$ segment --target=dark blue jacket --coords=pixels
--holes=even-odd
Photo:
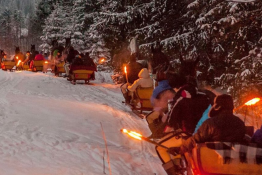
[[[262,145],[262,125],[261,128],[256,131],[252,137],[251,142],[256,143],[260,145]]]

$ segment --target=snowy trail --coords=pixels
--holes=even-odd
[[[120,133],[120,129],[124,127],[130,129],[139,131],[146,136],[150,134],[145,121],[133,115],[129,107],[122,104],[123,98],[118,86],[109,83],[108,75],[98,74],[97,80],[88,85],[81,84],[73,85],[63,78],[57,78],[50,74],[35,73],[29,72],[8,72],[0,71],[0,163],[0,175],[55,175],[59,174],[66,175],[103,175],[103,157],[105,150],[105,146],[102,134],[100,123],[102,123],[105,133],[108,145],[111,166],[113,175],[164,175],[161,164],[154,150],[154,146],[147,143],[134,140]],[[109,174],[106,161],[106,174]],[[100,83],[100,79],[106,82],[107,83]]]

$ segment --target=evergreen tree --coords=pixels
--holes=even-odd
[[[63,34],[67,31],[68,31],[68,26],[66,26],[69,22],[68,23],[69,18],[67,14],[67,8],[66,8],[61,4],[57,4],[57,5],[55,8],[45,21],[45,25],[43,30],[43,34],[41,37],[43,44],[39,47],[46,52],[47,52],[51,49],[51,45],[52,41],[57,40],[60,45],[63,45],[65,42],[65,38]]]
[[[12,31],[12,13],[9,9],[5,9],[1,14],[0,19],[1,27],[0,29],[1,33],[1,37],[2,39],[0,41],[2,41],[1,44],[1,48],[5,50],[6,52],[10,54],[11,52],[13,38]]]
[[[102,32],[97,28],[97,24],[101,19],[99,13],[101,10],[102,5],[102,1],[98,2],[94,0],[88,0],[88,3],[86,3],[85,8],[86,11],[85,16],[85,23],[87,27],[84,34],[85,36],[85,40],[86,50],[83,52],[89,52],[91,57],[97,60],[102,57],[111,59],[111,55],[109,49],[106,47],[108,46],[104,40],[102,36]]]
[[[81,52],[84,52],[86,49],[86,44],[84,36],[84,33],[86,30],[85,16],[86,8],[85,4],[88,3],[87,0],[77,0],[74,2],[73,11],[72,9],[71,27],[70,32],[69,30],[66,34],[66,36],[71,38],[71,45],[77,50]]]

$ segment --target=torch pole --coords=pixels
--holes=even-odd
[[[129,84],[127,73],[126,72],[126,76],[127,84]]]
[[[245,111],[244,124],[246,123],[247,111],[247,105]]]
[[[125,65],[125,69],[124,67],[126,76],[127,84],[129,84],[127,72],[127,67]]]
[[[142,137],[142,141],[143,140],[155,145],[166,149],[169,150],[169,148],[160,144],[145,137]]]
[[[141,140],[143,140],[155,145],[163,148],[169,150],[169,148],[158,143],[147,138],[148,137],[140,136]],[[123,130],[124,129],[119,130],[124,133]]]

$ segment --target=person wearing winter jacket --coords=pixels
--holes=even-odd
[[[251,141],[252,143],[256,143],[260,146],[262,146],[262,125],[261,128],[256,131],[253,135],[251,139]]]
[[[87,51],[83,57],[83,59],[84,65],[93,69],[93,68],[96,69],[97,68],[96,65],[91,57],[90,57],[88,52]],[[94,80],[95,80],[95,73],[91,74],[91,79]]]
[[[223,94],[216,97],[214,101],[214,104],[211,109],[209,113],[210,118],[205,121],[200,127],[194,135],[186,140],[183,141],[181,148],[181,153],[187,152],[192,150],[197,143],[212,142],[244,142],[245,131],[246,131],[244,122],[238,117],[233,114],[234,105],[233,100],[231,96],[226,94]]]
[[[165,126],[165,120],[168,110],[168,103],[172,101],[175,95],[175,91],[173,90],[169,84],[168,80],[161,80],[163,81],[158,81],[158,85],[153,91],[153,93],[150,99],[151,103],[153,107],[153,112],[146,116],[146,119],[148,123],[149,129],[150,129],[152,133],[150,137],[153,138],[161,138],[163,135],[163,130]]]
[[[34,61],[39,61],[45,60],[44,56],[37,51],[36,52],[35,51],[36,55],[34,59],[34,60],[33,59],[30,63],[30,67],[32,70],[33,64],[34,66]]]
[[[180,147],[182,143],[182,138],[178,138],[174,135],[172,131],[177,130],[181,130],[188,133],[193,133],[197,123],[201,117],[203,113],[207,108],[209,104],[209,101],[206,95],[198,92],[196,87],[192,85],[187,83],[186,77],[180,75],[174,74],[170,74],[168,79],[171,87],[176,91],[176,95],[173,99],[173,105],[171,109],[168,114],[166,121],[167,125],[164,132],[169,133],[159,141],[160,144],[169,148],[174,147]],[[157,146],[156,145],[156,150],[160,159],[163,163],[163,167],[168,175],[172,175],[176,174],[179,168],[180,162],[180,155],[175,156],[172,160],[167,149]]]
[[[134,92],[137,88],[139,86],[146,88],[149,87],[153,87],[153,80],[150,78],[148,69],[147,68],[144,68],[139,72],[138,77],[140,78],[135,81],[134,82],[130,87],[129,85],[127,89],[132,92]]]
[[[201,119],[198,122],[194,131],[194,135],[196,133],[199,128],[203,123],[203,122],[209,118],[209,112],[211,108],[214,103],[214,98],[216,97],[216,93],[218,96],[218,93],[213,90],[209,90],[205,89],[200,91],[204,93],[208,96],[209,101],[209,105],[207,109],[206,109],[202,115]]]
[[[129,82],[127,83],[133,84],[135,80],[137,80],[139,78],[138,75],[141,69],[143,69],[143,67],[140,63],[136,62],[136,54],[133,54],[132,56],[131,54],[130,61],[127,65],[127,74],[128,80],[125,80]]]
[[[42,54],[38,53],[38,55],[37,53],[34,60],[37,61],[45,60],[44,56]]]
[[[126,103],[130,103],[131,98],[127,90],[127,87],[131,84],[133,84],[135,80],[139,79],[138,75],[141,70],[143,67],[140,63],[136,62],[136,54],[132,54],[130,57],[130,61],[127,65],[126,67],[127,73],[127,80],[125,75],[124,79],[125,77],[125,83],[120,86],[122,87],[120,87],[126,102]]]
[[[158,85],[154,90],[150,100],[153,107],[154,107],[154,111],[156,111],[165,112],[167,109],[168,101],[172,101],[175,95],[175,92],[169,84],[168,80],[161,80],[163,81],[158,81]]]
[[[71,46],[70,45],[69,51],[67,52],[69,52],[65,60],[64,68],[65,68],[66,73],[64,77],[68,77],[69,75],[70,66],[72,63],[76,55],[74,48]]]
[[[132,93],[128,93],[131,95],[131,99],[134,99],[131,101],[135,103],[133,104],[136,105],[133,92],[135,92],[138,86],[143,87],[141,88],[146,88],[153,87],[153,80],[150,78],[148,69],[147,68],[143,68],[139,73],[138,75],[139,79],[138,79],[131,85],[127,87],[127,90]]]
[[[62,55],[60,51],[58,51],[55,57],[55,64],[58,64],[64,61]]]

